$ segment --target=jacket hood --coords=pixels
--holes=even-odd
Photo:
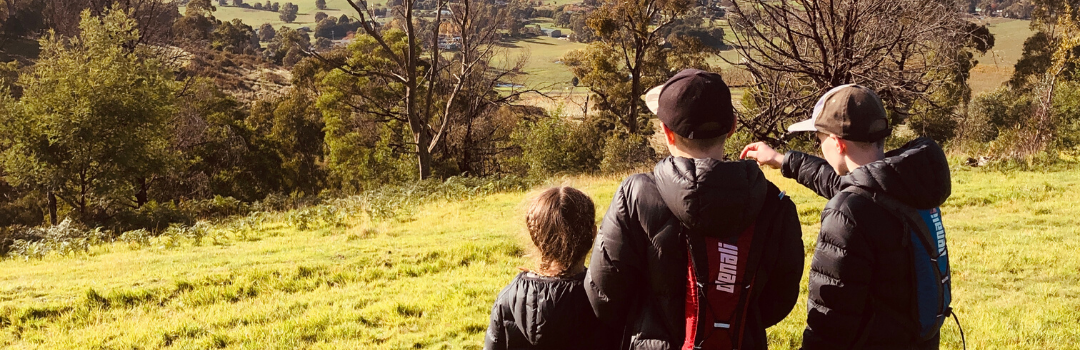
[[[545,341],[544,335],[555,337],[566,334],[572,334],[574,328],[580,326],[577,321],[581,321],[580,312],[592,313],[582,290],[577,291],[583,305],[576,305],[573,299],[576,294],[572,291],[576,288],[583,288],[584,273],[569,279],[561,279],[540,276],[526,272],[519,274],[520,283],[512,283],[508,292],[518,296],[513,298],[511,307],[514,323],[530,344],[535,345],[544,345]],[[559,339],[551,339],[550,343]]]
[[[694,159],[679,157],[668,157],[657,164],[653,172],[656,184],[661,197],[670,210],[690,231],[717,238],[729,238],[740,233],[756,220],[764,202],[768,183],[758,165],[752,161],[736,161],[728,162],[711,159]]]
[[[842,187],[857,186],[873,192],[886,194],[901,202],[918,209],[928,209],[937,207],[944,203],[951,193],[951,178],[947,159],[939,144],[928,138],[920,138],[910,142],[898,149],[886,153],[884,159],[859,167],[843,178]]]

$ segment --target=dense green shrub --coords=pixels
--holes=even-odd
[[[172,202],[159,203],[155,201],[151,201],[141,207],[136,209],[122,211],[113,216],[109,221],[108,227],[115,232],[122,232],[130,230],[142,229],[153,232],[160,232],[175,223],[188,224],[192,224],[195,220],[195,216],[192,212],[178,206]]]
[[[560,173],[584,173],[598,170],[603,156],[604,134],[597,128],[589,123],[581,123],[556,116],[552,116],[533,122],[525,122],[512,137],[513,141],[522,148],[522,162],[527,165],[529,174],[537,176],[548,176]]]
[[[905,126],[920,136],[928,137],[940,143],[943,143],[953,139],[956,135],[958,126],[957,115],[950,110],[928,108],[925,113],[918,114],[914,114],[908,117]]]
[[[99,229],[89,230],[68,218],[57,225],[42,229],[36,228],[27,229],[22,235],[33,239],[16,239],[11,245],[7,254],[27,258],[40,258],[51,254],[68,255],[79,254],[88,252],[91,246],[108,240],[106,233]]]
[[[46,204],[44,195],[37,191],[21,191],[10,186],[2,180],[0,180],[0,227],[13,225],[32,226],[36,226],[43,223]]]
[[[654,150],[649,144],[648,140],[645,136],[634,134],[616,134],[607,138],[603,149],[603,159],[600,165],[600,170],[605,173],[617,173],[630,171],[653,165],[657,161],[657,156]]]
[[[214,196],[211,200],[185,201],[181,205],[184,211],[199,219],[207,219],[220,218],[241,215],[246,215],[250,210],[250,205],[231,197]]]
[[[964,151],[972,155],[984,155],[993,158],[1025,158],[1034,157],[1028,160],[1051,161],[1062,151],[1074,152],[1080,144],[1080,83],[1066,81],[1058,83],[1054,90],[1055,96],[1051,112],[1051,118],[1047,124],[1041,124],[1037,119],[1039,111],[1039,99],[1045,98],[1043,89],[1017,90],[1006,86],[977,96],[972,105],[972,115],[962,126]],[[1052,138],[1046,143],[1038,144],[1034,136],[1038,134],[1048,135]],[[1032,154],[1032,150],[1045,154]]]

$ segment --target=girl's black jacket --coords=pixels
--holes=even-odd
[[[545,277],[529,272],[522,272],[515,277],[512,282],[501,291],[495,302],[491,312],[490,324],[485,337],[485,350],[519,349],[601,349],[610,349],[612,336],[601,328],[600,323],[594,315],[583,287],[584,272],[569,278]]]

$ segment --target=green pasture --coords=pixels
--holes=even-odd
[[[290,24],[280,20],[277,12],[262,10],[248,9],[232,6],[230,1],[228,6],[219,6],[214,2],[217,9],[213,14],[218,19],[228,21],[239,18],[244,23],[256,28],[268,22],[276,28],[283,26],[294,28],[307,27],[313,30],[315,26],[315,14],[322,11],[330,16],[340,17],[343,13],[354,19],[358,17],[356,11],[344,0],[326,0],[327,10],[319,10],[315,5],[315,0],[290,1],[299,7],[296,20]],[[379,4],[386,4],[385,0],[369,1],[372,6]],[[246,0],[245,3],[253,5],[257,2],[265,4],[265,1]],[[283,5],[286,1],[274,0],[278,2]],[[182,7],[179,12],[183,13],[184,9]]]
[[[1023,51],[1023,42],[1033,34],[1029,26],[1031,21],[1014,19],[994,18],[986,22],[979,22],[988,24],[991,32],[995,37],[995,47],[983,55],[976,57],[979,63],[972,71],[968,82],[975,94],[995,89],[1011,78],[1014,71],[1014,66],[1021,56]]]
[[[89,254],[0,261],[0,347],[15,349],[205,349],[381,348],[480,349],[491,305],[498,291],[523,267],[531,266],[528,242],[523,235],[523,201],[527,193],[515,192],[425,204],[396,218],[375,222],[357,215],[343,228],[298,229],[289,225],[288,214],[273,214],[256,224],[254,232],[242,233],[234,221],[217,224],[200,244],[157,240],[143,246],[115,243],[93,248]],[[1009,173],[955,167],[953,195],[943,207],[954,274],[954,305],[963,324],[969,349],[1070,349],[1080,344],[1080,244],[1080,205],[1080,172],[1070,171]],[[772,170],[767,173],[799,206],[807,257],[813,252],[823,200]],[[805,318],[805,273],[802,298],[786,320],[768,331],[772,349],[797,348]],[[580,187],[597,201],[599,221],[622,177],[585,177],[550,179],[550,183]],[[942,330],[944,349],[960,349],[959,332],[951,320]]]
[[[569,51],[586,48],[586,44],[542,36],[517,40],[505,44],[507,57],[514,59],[523,55],[528,57],[523,76],[519,76],[516,80],[520,84],[534,88],[549,89],[561,89],[572,86],[570,83],[574,76],[568,67],[562,63],[561,59]],[[502,57],[495,60],[501,61]]]

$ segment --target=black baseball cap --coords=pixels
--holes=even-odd
[[[810,119],[793,124],[788,128],[788,132],[819,131],[834,135],[846,140],[862,142],[875,142],[883,139],[891,134],[889,123],[882,101],[874,91],[868,88],[853,84],[849,84],[833,88],[821,97],[816,103]]]
[[[681,71],[662,85],[654,87],[645,94],[646,105],[670,130],[683,137],[690,139],[709,139],[721,136],[729,132],[735,124],[735,116],[729,89],[719,74],[695,69],[686,69]]]

